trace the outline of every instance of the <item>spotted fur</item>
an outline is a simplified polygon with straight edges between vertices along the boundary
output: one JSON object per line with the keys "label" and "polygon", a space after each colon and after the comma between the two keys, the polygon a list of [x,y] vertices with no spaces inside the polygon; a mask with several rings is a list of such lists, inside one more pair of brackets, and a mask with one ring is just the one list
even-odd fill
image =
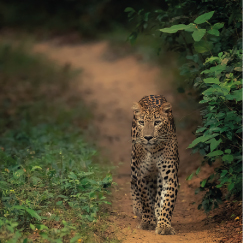
{"label": "spotted fur", "polygon": [[170,103],[167,102],[164,96],[160,95],[150,95],[142,98],[139,102],[134,104],[133,109],[134,111],[132,125],[132,148],[131,171],[131,192],[133,203],[133,213],[141,218],[141,222],[138,228],[145,229],[152,229],[156,228],[156,233],[161,235],[168,234],[175,234],[175,230],[171,226],[171,221],[178,190],[178,177],[177,177],[179,161],[178,148],[175,126]]}

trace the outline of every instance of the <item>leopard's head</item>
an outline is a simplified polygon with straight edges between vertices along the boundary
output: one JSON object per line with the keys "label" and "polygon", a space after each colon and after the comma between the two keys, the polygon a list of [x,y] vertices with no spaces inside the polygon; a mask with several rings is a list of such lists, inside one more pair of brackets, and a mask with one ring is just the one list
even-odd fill
{"label": "leopard's head", "polygon": [[132,108],[134,111],[133,129],[132,136],[133,142],[140,143],[149,147],[157,144],[163,142],[167,142],[170,138],[170,133],[174,131],[174,124],[171,107],[172,109],[171,103],[165,102],[160,106],[156,106],[149,108],[145,108],[138,103],[134,103],[134,105]]}

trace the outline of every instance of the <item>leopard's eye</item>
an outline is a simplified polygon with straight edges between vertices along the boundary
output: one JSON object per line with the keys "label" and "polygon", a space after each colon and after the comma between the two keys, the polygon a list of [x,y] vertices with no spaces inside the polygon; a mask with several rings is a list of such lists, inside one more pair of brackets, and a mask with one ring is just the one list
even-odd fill
{"label": "leopard's eye", "polygon": [[155,121],[154,124],[155,126],[161,124],[161,121]]}
{"label": "leopard's eye", "polygon": [[144,121],[139,121],[139,124],[143,126],[144,126]]}

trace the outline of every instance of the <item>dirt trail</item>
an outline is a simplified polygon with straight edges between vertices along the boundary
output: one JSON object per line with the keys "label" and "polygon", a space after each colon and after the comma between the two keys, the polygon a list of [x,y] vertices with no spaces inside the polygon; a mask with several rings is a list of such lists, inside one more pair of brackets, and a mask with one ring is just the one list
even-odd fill
{"label": "dirt trail", "polygon": [[[192,139],[190,130],[185,131],[178,129],[178,137],[180,157],[181,163],[179,173],[181,186],[172,220],[172,224],[178,234],[171,236],[164,236],[156,235],[154,231],[145,231],[136,228],[138,221],[132,213],[131,201],[129,196],[130,180],[130,161],[131,143],[130,134],[132,115],[131,107],[134,101],[139,101],[143,96],[151,94],[163,94],[172,105],[175,119],[181,115],[179,109],[177,97],[173,96],[172,89],[168,84],[169,80],[163,77],[159,68],[145,63],[139,62],[135,56],[131,55],[121,58],[117,58],[114,56],[109,56],[108,45],[106,42],[101,42],[89,44],[71,45],[59,45],[54,41],[39,44],[35,46],[35,51],[43,53],[62,64],[68,63],[75,68],[83,69],[83,73],[81,76],[82,82],[80,86],[82,97],[87,103],[96,102],[94,123],[98,128],[97,138],[99,145],[109,152],[109,159],[113,161],[115,165],[119,165],[119,169],[117,175],[114,179],[119,185],[119,191],[114,192],[114,195],[110,220],[115,226],[108,230],[107,234],[114,234],[125,243],[134,242],[138,243],[151,242],[155,243],[170,242],[174,243],[179,242],[195,243],[200,242],[219,242],[219,239],[210,231],[211,226],[206,224],[206,216],[201,212],[196,209],[198,204],[199,198],[194,195],[194,183],[188,184],[185,179],[189,172],[197,167],[200,162],[197,158],[190,155],[186,148]],[[158,88],[155,81],[159,79],[162,84],[162,88]]]}

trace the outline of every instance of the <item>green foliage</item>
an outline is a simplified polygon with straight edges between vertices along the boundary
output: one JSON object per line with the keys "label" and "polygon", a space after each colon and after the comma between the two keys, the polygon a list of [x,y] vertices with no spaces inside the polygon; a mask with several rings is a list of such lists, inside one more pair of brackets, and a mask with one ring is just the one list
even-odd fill
{"label": "green foliage", "polygon": [[[203,126],[197,129],[197,139],[190,144],[188,148],[193,148],[193,152],[197,151],[204,156],[204,161],[211,165],[217,159],[221,159],[221,166],[215,169],[215,173],[205,180],[203,186],[201,183],[201,188],[208,190],[204,197],[203,203],[206,199],[207,203],[201,205],[208,212],[212,207],[212,201],[218,200],[219,203],[222,199],[222,194],[219,189],[226,187],[228,192],[225,196],[228,200],[231,196],[240,197],[242,193],[242,134],[242,85],[241,76],[235,69],[241,61],[243,51],[235,49],[228,52],[219,53],[217,57],[212,56],[205,61],[205,69],[202,73],[205,78],[194,83],[203,91],[202,100],[199,102],[207,105],[202,112],[203,118]],[[212,137],[205,140],[206,135]]]}
{"label": "green foliage", "polygon": [[[1,115],[0,144],[0,242],[32,242],[33,237],[39,242],[77,242],[77,240],[88,241],[93,230],[97,230],[95,224],[102,213],[101,206],[109,203],[105,196],[110,194],[108,188],[113,184],[111,175],[107,167],[102,168],[94,162],[97,152],[94,147],[84,141],[83,129],[91,116],[78,97],[79,93],[72,89],[75,80],[70,81],[74,74],[65,67],[59,69],[45,59],[28,54],[25,49],[4,44],[0,44],[0,64],[5,67],[1,74],[0,84],[2,88],[0,92],[1,102],[0,111]],[[75,123],[80,119],[79,128]],[[54,88],[55,94],[51,93]]]}
{"label": "green foliage", "polygon": [[[216,160],[220,161],[220,165],[215,168],[215,172],[207,178],[203,179],[197,192],[201,191],[205,192],[202,202],[198,208],[202,208],[207,212],[213,208],[217,208],[224,198],[228,199],[233,198],[241,198],[242,192],[242,77],[241,70],[242,50],[241,43],[242,39],[241,34],[241,23],[242,19],[240,11],[241,7],[239,2],[227,1],[200,1],[186,0],[169,2],[166,10],[157,10],[150,14],[150,19],[145,29],[143,17],[146,13],[142,13],[129,9],[129,18],[137,18],[138,23],[136,28],[130,36],[130,40],[134,42],[139,32],[144,30],[149,27],[158,26],[162,36],[163,42],[169,49],[178,51],[187,59],[186,63],[181,66],[181,75],[185,76],[187,82],[197,90],[200,97],[200,104],[203,104],[201,113],[203,121],[202,126],[197,129],[196,134],[197,138],[188,146],[194,153],[199,152],[204,158],[202,165],[206,163],[212,165]],[[200,166],[195,174],[194,171],[187,179],[189,180],[193,178],[194,174],[198,175],[200,171]]]}

